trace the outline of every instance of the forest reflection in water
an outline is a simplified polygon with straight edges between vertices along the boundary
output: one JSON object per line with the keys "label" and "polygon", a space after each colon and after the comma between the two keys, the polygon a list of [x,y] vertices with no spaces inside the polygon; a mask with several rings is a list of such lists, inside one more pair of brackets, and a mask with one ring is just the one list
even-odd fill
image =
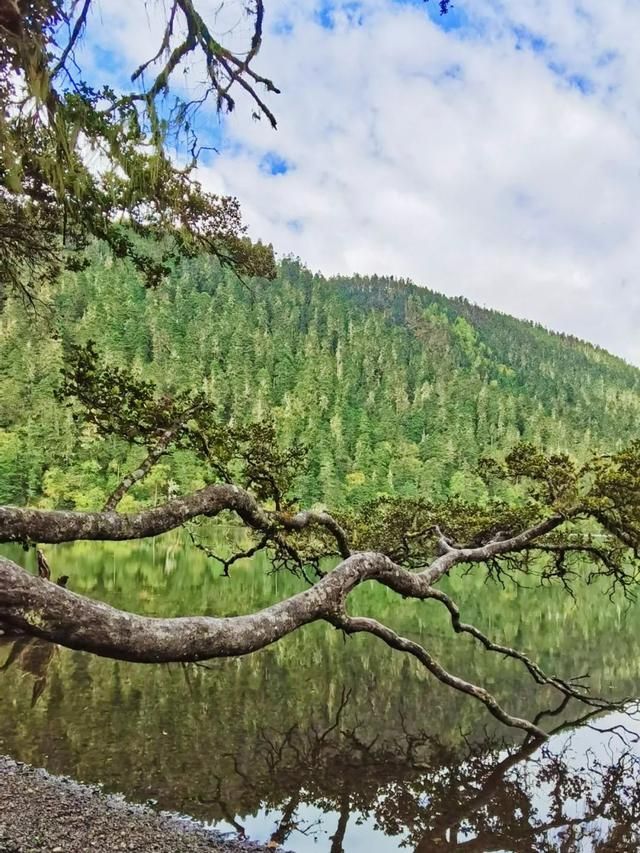
{"label": "forest reflection in water", "polygon": [[[352,611],[373,614],[424,643],[452,670],[490,687],[511,711],[532,716],[555,704],[557,713],[542,720],[549,731],[581,716],[581,722],[560,731],[545,746],[524,745],[495,723],[478,704],[436,685],[412,662],[367,636],[348,639],[327,626],[310,626],[258,655],[196,667],[134,665],[67,651],[44,643],[5,638],[0,647],[0,752],[63,774],[197,817],[228,831],[282,844],[289,851],[376,852],[399,850],[627,851],[640,849],[640,776],[635,717],[618,712],[587,719],[588,707],[558,706],[559,696],[538,689],[521,668],[453,634],[442,614],[428,603],[406,602],[372,585],[363,587],[353,598]],[[623,601],[608,602],[601,588],[580,589],[576,602],[558,589],[485,589],[482,577],[450,580],[465,617],[497,638],[534,651],[545,669],[565,675],[589,673],[593,692],[609,697],[637,695],[640,649],[639,610]],[[221,578],[219,568],[176,536],[137,545],[78,544],[46,550],[54,569],[71,576],[70,588],[142,612],[166,615],[190,613],[232,614],[257,609],[300,588],[300,580],[271,573],[260,559],[237,567],[229,579]],[[16,549],[6,549],[14,559],[31,560]]]}

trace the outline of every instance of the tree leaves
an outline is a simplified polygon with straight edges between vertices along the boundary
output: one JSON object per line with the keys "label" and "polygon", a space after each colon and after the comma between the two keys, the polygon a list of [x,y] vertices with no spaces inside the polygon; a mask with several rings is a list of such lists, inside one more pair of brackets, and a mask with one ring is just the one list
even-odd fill
{"label": "tree leaves", "polygon": [[114,436],[133,444],[145,446],[151,455],[155,452],[154,465],[160,455],[180,449],[192,452],[209,471],[209,475],[227,482],[234,481],[251,490],[260,501],[272,501],[278,510],[288,506],[286,497],[305,455],[304,448],[296,444],[287,448],[279,447],[274,422],[268,418],[244,424],[226,424],[219,416],[213,402],[204,392],[184,390],[161,394],[154,383],[141,379],[130,370],[113,366],[101,360],[94,343],[89,340],[85,345],[68,344],[62,383],[57,392],[57,399],[68,404],[78,403],[73,417],[93,425],[102,438]]}
{"label": "tree leaves", "polygon": [[[130,259],[148,286],[156,286],[167,276],[176,257],[207,251],[242,275],[272,278],[275,274],[272,248],[248,241],[236,199],[208,194],[192,176],[199,154],[189,118],[192,105],[181,100],[171,116],[160,121],[155,99],[161,91],[116,91],[108,85],[88,86],[74,57],[74,48],[86,25],[92,0],[79,4],[62,0],[34,0],[18,26],[2,30],[0,77],[0,218],[10,219],[15,226],[10,243],[0,230],[0,257],[8,286],[34,296],[41,282],[53,280],[66,259],[74,269],[81,263],[76,256],[94,236],[105,241],[117,257]],[[250,93],[258,82],[277,92],[270,82],[252,72],[248,56],[238,66],[232,54],[218,44],[215,48],[234,67],[228,80],[219,61],[209,67],[209,90],[239,82]],[[214,48],[204,37],[207,27],[190,1],[173,2],[171,21],[179,9],[190,26],[197,21],[199,40],[197,47],[206,55]],[[171,135],[183,132],[190,136],[191,161],[182,169],[173,164]],[[252,59],[261,44],[262,3],[248,4],[247,14],[254,19],[258,40],[252,43]],[[32,232],[38,233],[50,249],[34,251]],[[162,89],[169,85],[169,72]]]}

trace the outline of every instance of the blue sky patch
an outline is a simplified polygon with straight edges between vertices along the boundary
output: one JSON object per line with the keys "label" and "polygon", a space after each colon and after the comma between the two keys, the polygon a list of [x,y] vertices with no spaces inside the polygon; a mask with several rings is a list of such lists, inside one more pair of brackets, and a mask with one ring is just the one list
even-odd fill
{"label": "blue sky patch", "polygon": [[595,91],[595,85],[591,79],[583,74],[569,72],[566,66],[562,63],[554,62],[550,62],[547,67],[566,84],[571,88],[575,89],[584,95],[592,95]]}
{"label": "blue sky patch", "polygon": [[280,175],[285,174],[292,169],[292,164],[288,163],[286,159],[282,157],[276,152],[270,151],[263,156],[260,161],[259,167],[262,172],[273,175]]}
{"label": "blue sky patch", "polygon": [[549,48],[549,44],[545,38],[535,33],[523,26],[515,26],[513,30],[516,40],[516,49],[519,50],[529,49],[535,53],[542,53]]}
{"label": "blue sky patch", "polygon": [[617,51],[613,50],[609,50],[604,52],[597,58],[596,63],[596,67],[601,68],[605,67],[611,64],[618,59],[619,59],[620,55]]}
{"label": "blue sky patch", "polygon": [[364,23],[365,17],[362,2],[358,0],[342,0],[342,2],[331,2],[331,0],[323,0],[317,6],[314,12],[314,19],[319,25],[325,29],[332,30],[335,26],[335,15],[337,13],[346,18],[350,25],[355,26],[360,26]]}
{"label": "blue sky patch", "polygon": [[[314,20],[324,29],[333,30],[335,26],[337,13],[345,17],[351,26],[362,26],[365,20],[365,15],[362,2],[356,0],[320,0],[313,13]],[[452,3],[447,14],[441,15],[439,0],[395,0],[390,0],[395,5],[413,6],[423,9],[426,15],[445,31],[466,28],[473,29],[467,15]]]}
{"label": "blue sky patch", "polygon": [[335,25],[333,14],[335,8],[335,4],[328,2],[322,2],[314,12],[314,19],[319,25],[325,29],[333,29]]}
{"label": "blue sky patch", "polygon": [[579,90],[582,94],[587,95],[593,94],[595,90],[595,86],[592,80],[585,75],[579,74],[571,74],[566,79],[570,86]]}
{"label": "blue sky patch", "polygon": [[458,7],[455,3],[451,3],[449,10],[445,15],[441,14],[439,0],[406,0],[392,0],[392,2],[398,5],[410,5],[422,8],[432,21],[445,31],[467,29],[472,29],[471,22],[463,9]]}
{"label": "blue sky patch", "polygon": [[290,35],[293,31],[294,27],[292,22],[286,15],[282,15],[275,21],[271,27],[272,32],[277,35],[284,36]]}

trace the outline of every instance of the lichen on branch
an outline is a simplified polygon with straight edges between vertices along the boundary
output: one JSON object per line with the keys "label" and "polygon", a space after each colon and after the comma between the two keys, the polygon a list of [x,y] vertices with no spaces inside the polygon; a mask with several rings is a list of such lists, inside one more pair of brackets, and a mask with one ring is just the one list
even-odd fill
{"label": "lichen on branch", "polygon": [[[592,560],[594,536],[612,539],[618,526],[624,531],[617,550],[610,550],[606,559],[582,572],[587,582],[600,573],[631,595],[636,576],[637,529],[627,511],[640,494],[640,479],[632,474],[639,470],[640,444],[635,444],[623,452],[574,467],[570,489],[540,489],[540,480],[548,481],[555,462],[548,456],[545,465],[522,464],[527,448],[518,448],[502,468],[494,466],[492,474],[529,480],[529,495],[523,497],[521,512],[496,504],[471,511],[469,505],[391,502],[376,518],[369,507],[360,520],[354,515],[337,518],[327,512],[282,510],[264,507],[250,490],[231,484],[213,484],[200,491],[134,514],[73,512],[0,507],[0,541],[33,541],[55,543],[80,539],[118,540],[148,537],[177,528],[191,520],[230,512],[259,537],[258,547],[288,567],[319,566],[322,556],[341,555],[335,568],[317,572],[304,591],[259,612],[245,616],[154,619],[120,611],[33,576],[6,559],[0,560],[0,620],[39,638],[98,654],[143,662],[192,661],[249,654],[314,621],[324,621],[347,633],[369,633],[399,652],[411,655],[441,682],[481,702],[498,720],[540,738],[545,734],[537,723],[511,715],[488,690],[447,671],[424,646],[400,636],[383,623],[348,613],[349,594],[364,582],[376,582],[405,598],[437,602],[447,607],[454,632],[470,634],[488,651],[514,659],[540,685],[552,688],[565,697],[601,709],[610,705],[590,694],[581,681],[545,673],[532,656],[493,640],[475,626],[462,622],[458,605],[437,586],[444,577],[457,570],[483,564],[490,572],[500,572],[503,560],[509,562],[510,570],[532,575],[541,570],[532,565],[532,557],[556,561],[558,547]],[[568,507],[563,499],[570,490],[576,502]],[[620,501],[627,493],[626,516]],[[564,473],[569,468],[564,460],[558,461]]]}

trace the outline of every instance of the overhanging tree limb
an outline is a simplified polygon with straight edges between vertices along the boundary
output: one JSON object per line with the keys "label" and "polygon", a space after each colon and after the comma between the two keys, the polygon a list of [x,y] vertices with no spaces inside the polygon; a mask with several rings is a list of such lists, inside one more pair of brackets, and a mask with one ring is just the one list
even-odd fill
{"label": "overhanging tree limb", "polygon": [[[456,633],[469,633],[489,650],[520,661],[537,683],[552,687],[564,696],[597,708],[604,707],[572,680],[547,675],[527,654],[489,639],[480,629],[462,622],[457,605],[436,585],[457,566],[480,564],[490,567],[498,560],[521,560],[520,570],[529,571],[532,547],[552,560],[561,541],[570,541],[571,552],[593,557],[593,526],[606,511],[605,534],[611,536],[611,518],[626,531],[619,549],[611,548],[601,572],[609,577],[612,559],[622,572],[625,558],[634,561],[637,521],[631,508],[639,504],[640,476],[630,480],[629,469],[640,471],[640,443],[612,458],[596,479],[590,473],[583,485],[579,471],[563,457],[534,457],[534,465],[521,449],[510,459],[519,474],[542,479],[549,504],[537,500],[519,508],[495,504],[474,509],[468,505],[395,502],[383,512],[383,523],[368,509],[359,521],[351,515],[339,520],[325,511],[290,512],[266,509],[251,491],[229,483],[216,484],[139,513],[96,512],[90,513],[0,506],[0,541],[54,543],[79,540],[123,540],[144,538],[173,530],[196,518],[212,518],[224,511],[234,512],[247,528],[260,534],[260,547],[273,548],[275,561],[302,570],[325,556],[340,554],[342,561],[304,591],[251,615],[229,617],[191,616],[163,620],[125,612],[75,594],[29,574],[9,560],[0,558],[0,619],[8,625],[62,645],[112,657],[143,662],[194,661],[247,654],[271,644],[310,622],[325,621],[348,633],[368,633],[415,658],[443,683],[483,703],[498,720],[539,737],[543,732],[536,723],[509,714],[487,690],[446,671],[427,649],[371,619],[347,613],[347,597],[361,583],[377,582],[401,596],[423,601],[435,599],[446,606]],[[407,517],[420,535],[410,539],[405,534]],[[378,543],[377,549],[367,545],[367,537]]]}
{"label": "overhanging tree limb", "polygon": [[347,557],[351,554],[346,533],[332,516],[325,512],[306,511],[294,514],[266,511],[249,492],[235,485],[223,483],[211,485],[183,497],[175,498],[160,506],[128,514],[111,511],[83,512],[0,506],[0,542],[37,542],[43,544],[55,544],[80,540],[119,541],[147,538],[174,530],[196,517],[215,517],[225,510],[234,511],[250,528],[264,532],[276,532],[280,529],[299,532],[313,525],[325,529],[335,537],[342,557]]}
{"label": "overhanging tree limb", "polygon": [[514,716],[505,711],[492,694],[485,689],[450,673],[421,645],[399,635],[387,626],[372,618],[341,615],[332,622],[348,634],[357,633],[368,633],[378,637],[393,649],[410,654],[426,667],[431,674],[444,684],[483,703],[494,717],[507,726],[523,729],[538,738],[546,737],[545,732],[530,721]]}
{"label": "overhanging tree limb", "polygon": [[[235,107],[230,89],[241,88],[251,102],[253,115],[265,117],[275,128],[275,117],[259,90],[278,93],[276,85],[252,69],[262,41],[264,11],[262,0],[242,2],[242,11],[252,25],[245,49],[236,53],[217,40],[192,0],[174,0],[165,12],[166,23],[156,53],[133,72],[131,85],[116,89],[110,81],[89,85],[75,51],[85,30],[94,28],[95,0],[35,0],[29,3],[9,4],[11,15],[0,14],[0,224],[10,218],[15,226],[10,233],[0,227],[0,256],[6,285],[33,300],[39,284],[53,281],[63,266],[78,270],[87,263],[82,252],[94,237],[104,241],[116,257],[129,259],[149,286],[157,286],[177,259],[208,251],[240,275],[274,278],[275,268],[272,248],[248,241],[236,199],[206,193],[192,174],[204,146],[198,139],[196,113],[212,94],[218,111]],[[207,72],[197,92],[186,90],[175,77],[201,58]],[[146,86],[143,71],[152,70],[152,81]],[[189,160],[185,168],[174,163],[176,157]]]}
{"label": "overhanging tree limb", "polygon": [[198,616],[161,619],[128,613],[78,595],[31,575],[9,560],[0,557],[0,620],[42,638],[72,648],[114,658],[146,663],[187,662],[244,655],[260,650],[310,622],[325,620],[349,633],[366,632],[378,637],[397,650],[410,653],[443,683],[481,701],[498,720],[542,738],[545,732],[528,721],[509,715],[488,691],[450,674],[420,645],[405,639],[375,620],[345,616],[344,602],[350,591],[363,581],[374,579],[388,571],[388,559],[376,554],[357,554],[345,561],[314,586],[282,602],[250,615],[221,618]]}
{"label": "overhanging tree limb", "polygon": [[301,531],[317,525],[334,536],[346,558],[309,589],[254,614],[225,618],[200,616],[159,619],[120,611],[100,602],[95,602],[34,577],[10,561],[0,558],[0,619],[15,628],[69,647],[117,658],[142,662],[199,661],[211,658],[245,655],[265,647],[312,621],[326,621],[348,633],[369,632],[397,650],[409,653],[445,684],[482,702],[497,719],[539,737],[544,734],[536,724],[509,714],[488,691],[448,672],[423,646],[402,637],[375,620],[347,615],[346,600],[353,589],[365,581],[377,581],[402,596],[424,600],[435,598],[448,607],[456,629],[470,632],[490,649],[522,660],[535,680],[551,686],[570,697],[585,700],[584,694],[567,681],[545,676],[540,668],[523,654],[492,643],[477,629],[460,623],[454,604],[433,586],[456,565],[490,560],[497,555],[517,551],[565,523],[565,516],[553,515],[512,537],[494,540],[476,548],[458,548],[450,545],[421,572],[408,571],[381,552],[350,552],[346,532],[328,513],[304,512],[295,516],[266,512],[248,492],[230,484],[212,486],[157,508],[126,516],[112,512],[84,513],[4,507],[0,509],[0,539],[11,541],[37,536],[39,541],[58,542],[80,539],[129,539],[150,536],[179,526],[190,517],[215,515],[223,510],[233,510],[249,527],[275,537],[277,531]]}
{"label": "overhanging tree limb", "polygon": [[488,650],[519,661],[525,666],[534,680],[541,685],[546,684],[556,688],[568,698],[573,698],[596,707],[606,708],[610,707],[610,703],[595,697],[589,697],[586,687],[578,685],[575,680],[569,680],[561,679],[555,676],[548,676],[535,661],[519,650],[495,642],[473,625],[462,622],[458,606],[450,597],[440,590],[433,589],[430,597],[442,603],[450,613],[452,625],[456,633],[468,633],[481,643]]}

